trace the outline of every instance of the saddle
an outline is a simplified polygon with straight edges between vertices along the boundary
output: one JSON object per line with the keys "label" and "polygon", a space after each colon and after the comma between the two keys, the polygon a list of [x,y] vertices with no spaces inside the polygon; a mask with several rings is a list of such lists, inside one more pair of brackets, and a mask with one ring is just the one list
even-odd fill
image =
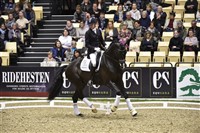
{"label": "saddle", "polygon": [[[92,65],[91,61],[86,54],[81,62],[80,67],[80,68],[82,71],[89,72],[91,71]],[[95,70],[95,72],[99,71],[101,59],[102,59],[102,54],[103,56],[104,51],[100,51],[102,52],[98,52],[97,55],[96,60],[97,64]]]}

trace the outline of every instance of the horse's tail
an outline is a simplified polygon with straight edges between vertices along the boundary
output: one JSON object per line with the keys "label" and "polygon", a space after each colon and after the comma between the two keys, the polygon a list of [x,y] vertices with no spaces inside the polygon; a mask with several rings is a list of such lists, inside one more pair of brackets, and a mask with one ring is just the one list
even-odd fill
{"label": "horse's tail", "polygon": [[62,75],[64,71],[67,66],[64,66],[60,67],[56,73],[56,75],[54,79],[53,80],[52,84],[51,84],[48,93],[49,91],[48,100],[52,100],[57,96],[61,89],[63,84],[63,76]]}

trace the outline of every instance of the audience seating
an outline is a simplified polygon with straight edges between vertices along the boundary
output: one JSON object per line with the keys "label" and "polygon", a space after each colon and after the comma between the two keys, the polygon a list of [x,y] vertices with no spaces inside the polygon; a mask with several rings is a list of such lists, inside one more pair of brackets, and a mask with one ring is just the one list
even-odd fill
{"label": "audience seating", "polygon": [[163,32],[163,36],[162,37],[163,41],[166,41],[164,42],[169,41],[170,41],[170,40],[173,36],[173,32]]}
{"label": "audience seating", "polygon": [[33,9],[35,12],[35,19],[36,17],[35,21],[35,25],[37,25],[37,21],[39,21],[43,19],[43,6],[34,6]]}
{"label": "audience seating", "polygon": [[6,22],[8,19],[8,15],[1,15],[1,16]]}
{"label": "audience seating", "polygon": [[195,60],[195,52],[191,51],[184,51],[183,53],[182,62],[194,62]]}
{"label": "audience seating", "polygon": [[0,52],[0,56],[2,59],[2,66],[9,66],[10,61],[8,60],[10,59],[9,52]]}
{"label": "audience seating", "polygon": [[185,13],[183,19],[184,22],[188,22],[191,23],[191,21],[195,19],[195,15],[193,14]]}
{"label": "audience seating", "polygon": [[108,9],[108,11],[112,11],[113,10],[117,11],[118,6],[114,6],[110,5]]}
{"label": "audience seating", "polygon": [[199,50],[197,57],[197,62],[200,62],[200,52]]}
{"label": "audience seating", "polygon": [[169,51],[168,58],[167,57],[167,62],[169,62],[174,66],[176,62],[180,62],[180,58],[181,60],[180,56],[180,52],[178,51]]}
{"label": "audience seating", "polygon": [[164,51],[165,53],[165,55],[167,55],[169,50],[169,41],[165,42],[161,42],[161,40],[158,44],[158,51]]}
{"label": "audience seating", "polygon": [[82,49],[84,46],[84,42],[76,42],[76,48],[78,49]]}
{"label": "audience seating", "polygon": [[13,53],[17,53],[17,43],[15,42],[7,42],[6,44],[6,48],[4,48],[8,51],[7,52]]}
{"label": "audience seating", "polygon": [[140,51],[138,59],[138,62],[151,62],[151,52],[149,51]]}
{"label": "audience seating", "polygon": [[184,5],[175,5],[174,8],[174,12],[177,14],[175,15],[179,14],[183,15],[185,11]]}
{"label": "audience seating", "polygon": [[139,42],[136,42],[132,40],[133,41],[130,41],[129,47],[129,51],[134,51],[139,52],[140,48],[141,42],[137,41]]}
{"label": "audience seating", "polygon": [[114,17],[114,14],[105,14],[105,18],[109,19],[109,21],[113,21]]}
{"label": "audience seating", "polygon": [[165,62],[166,60],[166,55],[164,51],[155,51],[154,54],[153,58],[153,62]]}
{"label": "audience seating", "polygon": [[178,0],[178,4],[181,5],[185,5],[185,2],[188,0]]}
{"label": "audience seating", "polygon": [[136,62],[137,58],[137,56],[136,52],[132,51],[130,51],[126,53],[126,60],[125,58],[127,66],[129,66],[130,63],[135,62]]}

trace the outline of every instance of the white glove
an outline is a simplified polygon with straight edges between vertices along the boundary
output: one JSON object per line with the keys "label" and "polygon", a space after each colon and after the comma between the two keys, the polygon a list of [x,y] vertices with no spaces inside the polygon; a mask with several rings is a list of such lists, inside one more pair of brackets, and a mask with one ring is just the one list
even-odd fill
{"label": "white glove", "polygon": [[97,47],[93,49],[97,52],[100,52],[101,51],[99,47]]}

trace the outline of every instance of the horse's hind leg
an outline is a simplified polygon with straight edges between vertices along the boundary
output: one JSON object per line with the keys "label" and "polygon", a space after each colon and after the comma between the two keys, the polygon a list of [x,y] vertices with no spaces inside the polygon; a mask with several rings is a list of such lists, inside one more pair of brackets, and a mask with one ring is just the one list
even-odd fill
{"label": "horse's hind leg", "polygon": [[82,115],[79,110],[78,107],[78,103],[77,105],[78,99],[78,92],[77,89],[72,97],[73,102],[74,114],[77,116],[82,116]]}
{"label": "horse's hind leg", "polygon": [[78,97],[82,100],[83,100],[84,103],[89,107],[90,107],[93,113],[97,113],[97,110],[93,104],[84,96],[83,91],[83,90],[85,86],[84,84],[78,84],[80,85],[76,85],[78,94]]}
{"label": "horse's hind leg", "polygon": [[117,86],[121,93],[124,97],[126,101],[128,108],[129,109],[132,116],[136,116],[137,114],[137,112],[133,106],[129,98],[128,99],[128,94],[126,93],[124,88],[123,85],[123,81],[122,80],[118,82],[116,82],[116,86]]}

